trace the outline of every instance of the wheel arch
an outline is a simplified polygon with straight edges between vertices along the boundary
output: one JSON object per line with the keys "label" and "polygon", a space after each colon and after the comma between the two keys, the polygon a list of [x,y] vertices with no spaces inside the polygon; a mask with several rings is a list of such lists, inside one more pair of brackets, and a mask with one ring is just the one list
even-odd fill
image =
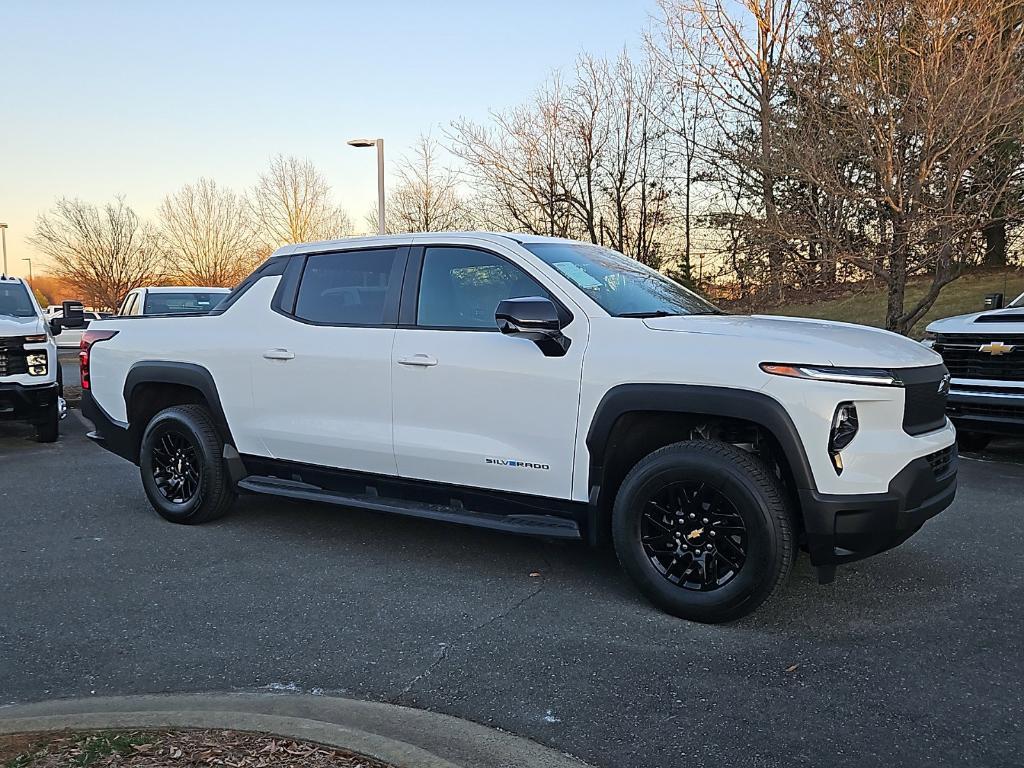
{"label": "wheel arch", "polygon": [[589,503],[588,538],[594,544],[605,543],[610,524],[611,509],[618,487],[631,466],[642,457],[673,442],[688,439],[691,429],[710,419],[725,427],[753,426],[770,442],[785,483],[795,491],[816,488],[808,459],[797,428],[781,403],[769,396],[759,392],[726,387],[654,383],[620,385],[608,390],[597,407],[586,438],[589,456],[588,475]]}
{"label": "wheel arch", "polygon": [[210,413],[215,425],[225,444],[234,447],[234,441],[221,402],[216,384],[210,371],[199,364],[167,361],[141,361],[132,365],[126,376],[123,393],[128,423],[129,438],[133,453],[137,458],[142,436],[151,418],[159,411],[175,405],[196,404],[205,406]]}

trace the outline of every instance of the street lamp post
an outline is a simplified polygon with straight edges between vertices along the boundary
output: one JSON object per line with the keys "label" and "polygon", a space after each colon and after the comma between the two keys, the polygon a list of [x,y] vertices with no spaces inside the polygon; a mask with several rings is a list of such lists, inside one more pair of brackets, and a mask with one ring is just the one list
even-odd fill
{"label": "street lamp post", "polygon": [[352,139],[347,142],[350,146],[363,148],[375,146],[377,150],[378,222],[378,228],[380,236],[385,234],[385,203],[384,180],[384,140],[380,138],[373,139],[367,138],[361,139]]}
{"label": "street lamp post", "polygon": [[29,280],[30,286],[33,282],[32,263],[31,258],[24,258],[21,260],[28,262],[29,274]]}
{"label": "street lamp post", "polygon": [[3,274],[7,275],[7,263],[6,240],[5,232],[8,227],[7,223],[0,223],[0,240],[2,240],[3,264]]}

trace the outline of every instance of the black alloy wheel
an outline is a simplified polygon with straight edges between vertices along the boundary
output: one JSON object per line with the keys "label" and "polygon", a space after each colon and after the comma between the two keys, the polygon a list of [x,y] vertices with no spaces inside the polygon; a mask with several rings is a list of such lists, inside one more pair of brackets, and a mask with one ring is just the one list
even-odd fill
{"label": "black alloy wheel", "polygon": [[183,504],[193,499],[201,487],[202,473],[202,466],[198,458],[197,449],[187,435],[169,426],[156,435],[151,453],[151,465],[150,470],[157,488],[166,500],[174,504]]}
{"label": "black alloy wheel", "polygon": [[641,520],[640,535],[644,550],[655,569],[672,584],[689,590],[708,591],[720,588],[737,576],[746,561],[748,541],[746,524],[734,505],[723,493],[702,481],[679,482],[664,487],[649,500]]}

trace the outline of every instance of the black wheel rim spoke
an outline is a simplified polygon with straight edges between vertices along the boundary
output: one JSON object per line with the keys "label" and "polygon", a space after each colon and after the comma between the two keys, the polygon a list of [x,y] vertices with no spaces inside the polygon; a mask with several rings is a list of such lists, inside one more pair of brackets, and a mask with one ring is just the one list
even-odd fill
{"label": "black wheel rim spoke", "polygon": [[698,480],[667,484],[646,500],[640,523],[640,543],[651,564],[665,579],[682,588],[697,591],[708,591],[720,588],[734,579],[745,564],[748,546],[748,533],[744,520],[730,499],[713,485]]}
{"label": "black wheel rim spoke", "polygon": [[195,497],[201,487],[202,469],[197,450],[187,435],[176,430],[166,430],[154,440],[151,455],[151,471],[153,480],[159,493],[171,503],[182,504],[189,502]]}

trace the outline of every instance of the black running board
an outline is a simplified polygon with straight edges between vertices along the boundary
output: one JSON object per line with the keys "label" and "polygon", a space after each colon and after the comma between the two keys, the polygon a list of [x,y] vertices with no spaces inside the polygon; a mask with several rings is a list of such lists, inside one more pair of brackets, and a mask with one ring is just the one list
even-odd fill
{"label": "black running board", "polygon": [[450,505],[429,504],[385,497],[375,494],[347,494],[324,489],[314,485],[272,477],[249,476],[237,483],[239,489],[253,493],[278,496],[292,499],[322,502],[343,506],[392,513],[513,533],[563,539],[580,539],[581,535],[577,522],[552,516],[523,514],[498,515],[467,510],[457,503]]}

